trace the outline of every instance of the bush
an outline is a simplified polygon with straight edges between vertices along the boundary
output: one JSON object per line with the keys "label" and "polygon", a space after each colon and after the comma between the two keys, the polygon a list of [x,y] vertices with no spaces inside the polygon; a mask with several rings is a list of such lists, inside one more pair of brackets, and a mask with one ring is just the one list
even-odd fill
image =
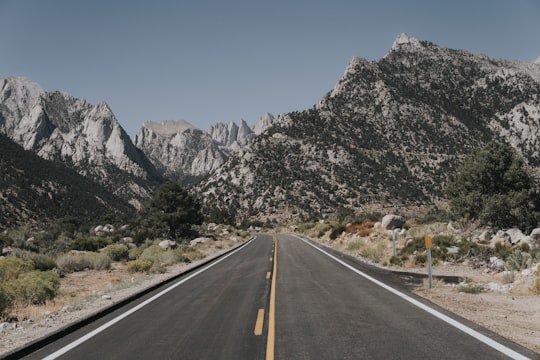
{"label": "bush", "polygon": [[471,294],[478,294],[484,291],[486,289],[481,285],[475,285],[467,284],[465,285],[461,285],[457,288],[458,292],[461,292]]}
{"label": "bush", "polygon": [[107,246],[103,248],[102,253],[106,254],[112,261],[118,261],[127,260],[129,256],[129,249],[126,245],[120,244],[113,244]]}
{"label": "bush", "polygon": [[22,274],[30,271],[34,269],[34,264],[32,260],[22,259],[12,256],[0,259],[0,281],[5,282],[18,278]]}
{"label": "bush", "polygon": [[532,257],[526,252],[524,252],[519,249],[515,249],[508,257],[506,260],[506,266],[508,270],[520,270],[528,268],[532,261]]}
{"label": "bush", "polygon": [[15,257],[26,260],[31,260],[34,264],[34,269],[44,271],[51,270],[56,267],[56,263],[54,257],[50,255],[46,254],[42,254],[25,250],[16,249],[14,253]]}
{"label": "bush", "polygon": [[51,271],[44,271],[34,270],[20,275],[18,278],[10,281],[6,284],[7,293],[13,298],[15,302],[20,302],[24,304],[43,304],[46,300],[54,298],[60,285],[60,280],[59,275]]}
{"label": "bush", "polygon": [[89,253],[77,254],[69,254],[63,255],[58,258],[56,262],[58,269],[65,272],[73,272],[82,271],[88,269],[102,270],[109,269],[111,265],[111,259],[107,255],[98,253],[93,253]]}
{"label": "bush", "polygon": [[139,259],[137,260],[129,261],[127,264],[127,271],[131,273],[138,272],[144,272],[148,273],[152,267],[153,263],[153,262],[149,260]]}
{"label": "bush", "polygon": [[71,246],[71,250],[86,251],[90,251],[94,252],[110,244],[110,239],[98,237],[86,237],[84,238],[79,238],[74,241]]}
{"label": "bush", "polygon": [[134,248],[130,248],[128,254],[128,260],[134,260],[138,258],[142,254],[142,250],[136,247],[132,247]]}
{"label": "bush", "polygon": [[12,302],[11,298],[7,292],[5,288],[4,284],[0,284],[0,314],[2,314],[5,310],[7,308],[12,305],[11,304]]}

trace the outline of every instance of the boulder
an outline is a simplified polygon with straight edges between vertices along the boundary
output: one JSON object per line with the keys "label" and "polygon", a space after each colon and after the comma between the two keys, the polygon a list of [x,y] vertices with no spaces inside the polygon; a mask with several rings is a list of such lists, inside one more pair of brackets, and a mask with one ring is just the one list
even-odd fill
{"label": "boulder", "polygon": [[519,244],[528,243],[530,238],[524,234],[521,230],[516,228],[513,228],[506,231],[506,232],[510,237],[510,241],[512,245],[515,245]]}
{"label": "boulder", "polygon": [[490,242],[490,248],[494,248],[496,243],[509,244],[511,244],[511,236],[507,233],[501,230],[499,230],[492,238]]}
{"label": "boulder", "polygon": [[398,215],[390,214],[385,216],[384,216],[381,223],[382,228],[389,230],[392,230],[398,228],[402,228],[405,223],[405,221],[404,217]]}
{"label": "boulder", "polygon": [[134,239],[131,237],[122,237],[124,238],[120,239],[120,243],[128,245],[129,244],[130,244],[134,243]]}
{"label": "boulder", "polygon": [[529,237],[530,237],[529,244],[531,249],[535,250],[536,249],[540,249],[540,228],[537,228],[533,229]]}
{"label": "boulder", "polygon": [[163,240],[157,245],[163,250],[167,250],[172,249],[177,247],[177,243],[173,241],[169,240]]}
{"label": "boulder", "polygon": [[212,239],[211,238],[203,237],[198,237],[200,238],[196,238],[190,241],[190,245],[193,245],[200,244],[212,241]]}

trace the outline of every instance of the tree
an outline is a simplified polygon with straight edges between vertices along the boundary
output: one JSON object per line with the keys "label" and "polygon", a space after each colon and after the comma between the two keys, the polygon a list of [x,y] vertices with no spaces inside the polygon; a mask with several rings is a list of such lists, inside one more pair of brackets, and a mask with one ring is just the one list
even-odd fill
{"label": "tree", "polygon": [[192,225],[198,225],[202,224],[203,218],[199,201],[179,184],[175,182],[169,181],[157,189],[152,195],[150,202],[148,214],[148,220],[153,223],[150,225],[158,229],[163,229],[169,237],[175,239],[179,237],[189,235]]}
{"label": "tree", "polygon": [[534,180],[527,172],[524,162],[516,153],[510,145],[492,141],[467,158],[456,174],[451,175],[446,188],[446,192],[450,201],[450,211],[454,218],[467,218],[473,220],[478,220],[483,224],[501,228],[517,226],[527,230],[537,225],[539,218],[540,203]]}

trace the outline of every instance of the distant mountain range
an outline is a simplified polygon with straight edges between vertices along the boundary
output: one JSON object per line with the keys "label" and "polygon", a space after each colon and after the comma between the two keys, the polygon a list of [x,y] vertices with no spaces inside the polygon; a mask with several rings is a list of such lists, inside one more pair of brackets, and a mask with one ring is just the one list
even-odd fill
{"label": "distant mountain range", "polygon": [[[94,105],[61,92],[47,92],[30,80],[18,77],[0,78],[0,141],[11,150],[0,155],[0,162],[9,173],[20,174],[17,158],[28,158],[30,151],[50,164],[51,171],[29,174],[33,170],[25,168],[25,177],[39,179],[43,174],[42,184],[59,182],[49,176],[68,170],[92,183],[82,186],[96,193],[93,199],[102,199],[103,209],[113,209],[118,203],[118,211],[129,212],[125,207],[126,202],[139,209],[152,189],[166,178],[194,185],[211,219],[272,220],[317,218],[338,212],[404,211],[435,208],[445,202],[442,189],[447,177],[472,150],[493,139],[507,141],[522,155],[533,172],[540,169],[540,60],[529,63],[493,59],[459,50],[448,49],[401,34],[386,55],[377,62],[353,58],[339,82],[312,109],[274,116],[266,114],[251,128],[245,121],[215,124],[205,132],[182,120],[144,123],[132,143],[106,103]],[[9,177],[0,188],[0,204],[5,210],[12,201],[10,214],[16,214],[24,208],[27,217],[39,217],[26,196],[29,189],[50,198],[56,193],[43,186],[24,188],[21,178]],[[68,188],[76,193],[84,190]],[[21,156],[14,146],[20,146]]]}

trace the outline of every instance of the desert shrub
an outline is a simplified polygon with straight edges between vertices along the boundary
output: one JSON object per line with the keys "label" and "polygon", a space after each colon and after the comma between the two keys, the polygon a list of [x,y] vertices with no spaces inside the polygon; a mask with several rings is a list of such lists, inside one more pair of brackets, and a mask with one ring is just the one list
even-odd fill
{"label": "desert shrub", "polygon": [[7,282],[5,286],[9,295],[13,298],[15,302],[20,302],[24,304],[43,304],[46,300],[54,298],[60,285],[60,280],[59,275],[51,271],[44,271],[34,270],[22,274],[16,279]]}
{"label": "desert shrub", "polygon": [[312,222],[308,222],[306,223],[302,223],[297,226],[297,230],[298,232],[303,234],[307,232],[309,229],[313,228],[316,224]]}
{"label": "desert shrub", "polygon": [[0,314],[2,314],[10,305],[11,307],[12,300],[5,288],[5,284],[0,284]]}
{"label": "desert shrub", "polygon": [[192,247],[183,247],[179,249],[178,250],[182,251],[183,255],[190,261],[185,262],[189,262],[201,259],[205,257],[205,255],[197,249]]}
{"label": "desert shrub", "polygon": [[107,255],[99,253],[91,253],[75,254],[68,254],[57,257],[56,263],[59,270],[66,272],[73,272],[82,271],[86,269],[105,270],[110,268],[111,264],[111,259]]}
{"label": "desert shrub", "polygon": [[498,242],[496,243],[495,244],[494,251],[494,255],[504,260],[508,258],[508,257],[512,252],[512,251],[511,247],[507,246],[503,243],[502,242]]}
{"label": "desert shrub", "polygon": [[402,258],[396,256],[392,256],[389,261],[391,265],[395,265],[399,266],[403,264],[403,262]]}
{"label": "desert shrub", "polygon": [[332,229],[329,236],[330,239],[334,240],[339,236],[345,231],[345,226],[340,224],[340,225],[337,226],[332,228]]}
{"label": "desert shrub", "polygon": [[419,265],[423,265],[427,263],[427,255],[423,254],[417,254],[415,257],[415,264]]}
{"label": "desert shrub", "polygon": [[127,246],[122,244],[112,244],[103,248],[102,253],[106,254],[112,261],[118,261],[127,260],[129,256],[129,250]]}
{"label": "desert shrub", "polygon": [[34,264],[32,260],[18,258],[13,256],[10,256],[0,259],[0,280],[6,282],[18,278],[22,274],[30,271],[34,269]]}
{"label": "desert shrub", "polygon": [[152,267],[153,263],[152,261],[148,260],[141,259],[137,259],[137,260],[128,261],[126,270],[131,273],[140,272],[144,272],[148,273]]}
{"label": "desert shrub", "polygon": [[134,260],[138,258],[142,254],[142,250],[136,247],[132,247],[134,248],[130,248],[128,252],[128,260]]}
{"label": "desert shrub", "polygon": [[44,271],[51,270],[56,267],[56,263],[54,257],[48,254],[42,254],[25,250],[16,249],[14,253],[15,257],[26,260],[31,260],[34,265],[34,269]]}
{"label": "desert shrub", "polygon": [[406,244],[406,246],[402,248],[399,252],[400,255],[410,255],[414,253],[416,251],[421,251],[425,250],[425,241],[424,237],[416,237]]}
{"label": "desert shrub", "polygon": [[363,248],[360,252],[361,256],[366,258],[373,262],[378,263],[380,262],[384,254],[384,247],[382,244],[378,244],[375,246],[367,246]]}
{"label": "desert shrub", "polygon": [[143,251],[139,257],[139,259],[144,260],[149,260],[153,262],[154,263],[159,263],[161,262],[161,258],[164,251],[157,245],[152,245],[143,250]]}
{"label": "desert shrub", "polygon": [[484,291],[485,289],[482,285],[478,285],[466,284],[465,285],[461,285],[457,287],[458,292],[461,292],[471,294],[478,294]]}
{"label": "desert shrub", "polygon": [[357,251],[361,249],[366,246],[364,242],[362,241],[354,241],[350,243],[349,243],[346,248],[349,251]]}
{"label": "desert shrub", "polygon": [[519,250],[521,249],[516,249],[506,258],[506,266],[508,270],[518,270],[526,269],[531,264],[532,260],[531,255],[526,252]]}
{"label": "desert shrub", "polygon": [[81,238],[76,238],[71,245],[71,249],[73,250],[86,251],[90,251],[94,252],[110,244],[111,240],[106,238],[98,237],[85,237]]}

